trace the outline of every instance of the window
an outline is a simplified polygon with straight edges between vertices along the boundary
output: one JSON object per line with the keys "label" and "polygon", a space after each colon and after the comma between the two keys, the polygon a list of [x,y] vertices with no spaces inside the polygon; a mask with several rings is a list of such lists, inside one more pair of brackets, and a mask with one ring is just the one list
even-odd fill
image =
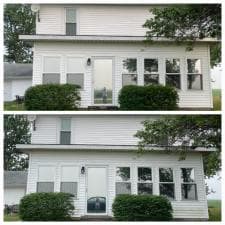
{"label": "window", "polygon": [[67,83],[70,84],[74,84],[80,86],[81,89],[85,88],[84,87],[84,60],[81,58],[71,57],[67,59]]}
{"label": "window", "polygon": [[69,118],[62,118],[61,121],[61,125],[60,140],[60,144],[70,144],[71,142],[71,119]]}
{"label": "window", "polygon": [[160,168],[159,171],[159,185],[160,195],[163,195],[167,197],[172,200],[172,198],[173,200],[175,195],[174,192],[174,187],[173,176],[173,172],[172,168]]}
{"label": "window", "polygon": [[71,36],[76,35],[77,24],[76,23],[76,9],[72,8],[66,8],[66,35]]}
{"label": "window", "polygon": [[43,84],[51,84],[49,83],[59,84],[60,82],[60,57],[44,57],[43,70]]}
{"label": "window", "polygon": [[61,167],[61,181],[60,190],[61,192],[73,194],[76,199],[77,197],[78,188],[79,172],[79,167],[73,166],[65,166]]}
{"label": "window", "polygon": [[131,190],[130,173],[130,167],[117,167],[116,170],[116,195],[121,194],[131,194]]}
{"label": "window", "polygon": [[181,178],[182,182],[181,186],[182,194],[182,200],[197,200],[197,188],[195,183],[194,174],[194,169],[192,168],[181,168]]}
{"label": "window", "polygon": [[40,166],[38,170],[38,177],[37,188],[37,192],[54,192],[54,181],[55,169],[54,167],[46,166]]}
{"label": "window", "polygon": [[144,83],[145,85],[158,84],[159,82],[158,65],[158,59],[144,59]]}
{"label": "window", "polygon": [[166,62],[166,85],[172,86],[178,89],[182,88],[181,87],[180,80],[180,60],[178,59],[167,59]]}
{"label": "window", "polygon": [[188,89],[195,90],[202,90],[203,88],[202,78],[201,69],[201,63],[200,59],[187,59],[188,75],[187,73],[188,85]]}
{"label": "window", "polygon": [[137,59],[135,58],[128,58],[124,60],[123,61],[122,81],[122,86],[131,85],[136,85],[137,83]]}
{"label": "window", "polygon": [[138,170],[138,193],[139,195],[146,194],[151,194],[153,193],[152,182],[152,173],[151,168],[147,167],[139,167]]}

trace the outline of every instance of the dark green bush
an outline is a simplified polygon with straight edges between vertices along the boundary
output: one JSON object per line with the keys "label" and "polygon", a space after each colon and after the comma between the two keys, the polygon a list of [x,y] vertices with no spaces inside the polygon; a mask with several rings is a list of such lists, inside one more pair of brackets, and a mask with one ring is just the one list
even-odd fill
{"label": "dark green bush", "polygon": [[23,197],[20,202],[19,208],[19,212],[20,218],[24,221],[58,221],[71,220],[71,215],[74,209],[74,207],[71,194],[63,193],[33,193]]}
{"label": "dark green bush", "polygon": [[173,110],[177,108],[178,99],[179,99],[177,92],[175,88],[169,86],[155,85],[144,86],[128,85],[129,86],[124,86],[121,90],[119,96],[119,102],[121,110]]}
{"label": "dark green bush", "polygon": [[167,198],[162,196],[146,195],[118,195],[115,199],[112,207],[113,209],[113,213],[116,220],[121,221],[167,221],[172,220],[172,208],[171,204]]}
{"label": "dark green bush", "polygon": [[80,96],[79,89],[77,85],[67,84],[46,84],[44,85],[38,85],[28,88],[25,94],[25,108],[28,110],[72,110],[77,109],[80,103]]}

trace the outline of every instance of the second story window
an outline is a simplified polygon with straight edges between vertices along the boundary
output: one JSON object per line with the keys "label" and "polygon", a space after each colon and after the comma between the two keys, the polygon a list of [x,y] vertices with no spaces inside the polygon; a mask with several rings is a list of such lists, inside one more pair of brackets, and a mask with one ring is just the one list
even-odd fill
{"label": "second story window", "polygon": [[60,139],[60,144],[71,144],[71,119],[69,118],[62,118],[61,120],[61,124]]}
{"label": "second story window", "polygon": [[71,36],[76,35],[77,24],[76,21],[76,9],[72,8],[66,8],[66,35]]}
{"label": "second story window", "polygon": [[137,59],[135,58],[128,58],[124,60],[123,61],[122,81],[122,86],[131,85],[136,85],[137,83]]}

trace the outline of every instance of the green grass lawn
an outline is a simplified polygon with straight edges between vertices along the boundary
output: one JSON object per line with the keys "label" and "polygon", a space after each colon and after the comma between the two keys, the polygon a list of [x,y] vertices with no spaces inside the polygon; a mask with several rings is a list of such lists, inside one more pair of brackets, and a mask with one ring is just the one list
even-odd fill
{"label": "green grass lawn", "polygon": [[22,103],[23,104],[19,104],[13,101],[14,102],[4,102],[4,110],[13,111],[21,111],[25,110],[24,104]]}
{"label": "green grass lawn", "polygon": [[209,221],[221,221],[221,200],[208,200],[208,204],[209,216]]}
{"label": "green grass lawn", "polygon": [[10,215],[4,215],[4,221],[10,222],[19,221],[20,221],[19,215],[17,214],[14,214]]}
{"label": "green grass lawn", "polygon": [[213,110],[221,110],[221,89],[214,89],[212,90],[213,96]]}

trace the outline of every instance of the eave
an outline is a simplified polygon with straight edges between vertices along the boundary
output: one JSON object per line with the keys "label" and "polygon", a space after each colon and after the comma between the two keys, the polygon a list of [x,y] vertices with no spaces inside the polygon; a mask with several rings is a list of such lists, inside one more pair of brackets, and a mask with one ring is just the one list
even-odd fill
{"label": "eave", "polygon": [[[68,42],[142,42],[146,41],[146,37],[144,36],[122,36],[92,35],[77,35],[75,36],[57,35],[37,34],[35,35],[19,35],[19,39],[25,41],[35,42],[39,41],[47,41]],[[211,38],[204,38],[206,39],[202,39],[196,40],[196,42],[203,43],[214,43],[219,42],[219,40]],[[173,40],[166,38],[160,37],[151,38],[153,42],[175,42],[175,40]]]}
{"label": "eave", "polygon": [[[111,151],[128,152],[126,151],[133,152],[138,151],[138,146],[136,145],[111,145],[81,144],[72,144],[68,145],[54,144],[18,144],[17,143],[16,148],[22,152],[27,153],[29,153],[35,151],[62,151],[60,150],[67,151],[94,151],[92,152],[101,151]],[[209,148],[201,147],[191,148],[189,147],[186,149],[190,152],[211,152],[217,150],[214,148]],[[151,146],[144,149],[147,151],[152,151],[161,152],[169,150],[166,147],[162,146],[163,147],[157,146]],[[177,147],[172,148],[172,150],[170,146],[171,151],[178,151]]]}

